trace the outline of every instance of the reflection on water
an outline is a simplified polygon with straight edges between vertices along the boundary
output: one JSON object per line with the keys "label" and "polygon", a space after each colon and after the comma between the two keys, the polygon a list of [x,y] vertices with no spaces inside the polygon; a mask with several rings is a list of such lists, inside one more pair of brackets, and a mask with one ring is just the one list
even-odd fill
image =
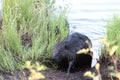
{"label": "reflection on water", "polygon": [[70,29],[71,33],[74,32],[79,32],[85,34],[90,37],[93,43],[93,48],[94,46],[95,51],[99,52],[99,50],[100,44],[99,39],[104,36],[106,28],[105,27],[105,22],[108,18],[112,16],[115,11],[120,11],[120,1],[118,0],[103,0],[99,1],[93,0],[62,0],[64,1],[60,0],[56,0],[58,1],[58,5],[68,5],[67,16],[68,21],[70,25]]}
{"label": "reflection on water", "polygon": [[120,12],[120,0],[57,0],[56,4],[59,5],[63,6],[62,7],[67,5],[67,19],[69,23],[70,27],[70,33],[77,32],[78,32],[82,33],[86,35],[92,40],[93,46],[94,49],[96,54],[93,56],[96,58],[98,58],[98,54],[100,53],[100,49],[101,45],[99,41],[99,39],[103,37],[105,34],[106,30],[105,25],[106,23],[105,22],[109,19],[107,18],[111,18],[111,17],[116,11],[119,12]]}

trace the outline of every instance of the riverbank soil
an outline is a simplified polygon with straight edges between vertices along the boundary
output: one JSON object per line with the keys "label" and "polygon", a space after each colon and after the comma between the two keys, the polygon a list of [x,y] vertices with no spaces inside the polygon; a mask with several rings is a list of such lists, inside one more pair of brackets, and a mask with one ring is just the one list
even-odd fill
{"label": "riverbank soil", "polygon": [[[40,72],[45,76],[45,79],[39,79],[42,80],[93,80],[87,77],[85,77],[83,76],[85,71],[89,71],[97,73],[95,72],[97,71],[93,68],[89,69],[84,70],[86,69],[83,70],[75,71],[71,73],[68,75],[67,74],[65,70],[57,70],[53,68],[48,68],[45,70]],[[21,70],[16,70],[12,73],[2,72],[0,72],[0,77],[5,78],[2,80],[28,80],[29,72],[28,70],[24,70],[20,71]],[[101,62],[100,63],[100,68],[101,66],[100,70],[102,78],[102,80],[112,80],[110,76],[109,75],[110,71],[111,73],[112,71],[108,69],[108,64]],[[120,63],[118,66],[119,71],[120,70],[119,65],[120,67]],[[119,79],[113,78],[113,80],[117,80]]]}
{"label": "riverbank soil", "polygon": [[[72,73],[71,72],[68,76],[66,72],[67,71],[56,70],[52,68],[49,68],[43,71],[40,72],[45,76],[45,79],[39,79],[42,80],[93,80],[87,77],[84,77],[83,74],[83,72],[81,71],[76,72]],[[30,72],[25,70],[23,71],[16,70],[12,73],[2,72],[0,72],[0,74],[4,79],[2,80],[28,80],[29,73]]]}

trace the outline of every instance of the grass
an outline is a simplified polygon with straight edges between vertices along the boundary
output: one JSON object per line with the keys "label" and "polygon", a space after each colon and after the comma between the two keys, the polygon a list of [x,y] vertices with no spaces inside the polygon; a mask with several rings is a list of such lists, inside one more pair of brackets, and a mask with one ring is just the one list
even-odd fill
{"label": "grass", "polygon": [[106,37],[107,35],[107,40],[111,45],[115,45],[119,46],[115,54],[117,57],[120,56],[120,18],[118,14],[115,14],[112,19],[113,20],[108,21],[106,27],[107,25],[107,30]]}
{"label": "grass", "polygon": [[59,41],[64,39],[65,36],[66,38],[68,31],[68,25],[66,25],[66,22],[65,11],[59,9],[59,13],[56,13],[55,11],[54,2],[56,1],[52,0],[4,0],[3,3],[3,15],[2,32],[0,32],[0,62],[1,60],[0,67],[0,71],[12,71],[15,69],[21,69],[26,60],[31,60],[33,61],[40,60],[44,62],[45,62],[49,61],[46,59],[51,58],[53,49],[55,44]]}
{"label": "grass", "polygon": [[[109,20],[106,25],[107,26],[106,33],[106,37],[102,39],[101,40],[104,46],[102,48],[102,52],[100,58],[100,62],[105,63],[108,68],[107,67],[108,71],[107,76],[109,76],[111,80],[115,79],[113,78],[118,78],[116,79],[120,80],[120,74],[119,70],[120,70],[119,66],[120,52],[120,41],[119,43],[120,39],[120,18],[118,14],[114,14],[112,18],[110,19]],[[104,75],[103,73],[102,76]]]}
{"label": "grass", "polygon": [[[110,79],[111,80],[120,80],[120,71],[119,64],[120,66],[119,61],[118,55],[117,58],[115,54],[119,47],[118,46],[114,44],[115,45],[112,45],[108,42],[107,42],[106,38],[102,38],[104,39],[101,39],[102,44],[103,42],[104,47],[105,48],[101,50],[105,51],[101,53],[103,54],[101,54],[99,63],[96,64],[95,68],[97,72],[97,77],[95,74],[95,73],[89,71],[84,74],[86,76],[88,76],[92,78],[97,78],[95,77],[99,78],[99,80],[104,80],[102,78],[106,77]],[[101,67],[100,69],[100,65],[103,66],[103,65],[107,67]],[[105,73],[103,73],[104,68],[106,68],[105,71]]]}
{"label": "grass", "polygon": [[1,76],[0,75],[0,80],[4,80],[5,79]]}

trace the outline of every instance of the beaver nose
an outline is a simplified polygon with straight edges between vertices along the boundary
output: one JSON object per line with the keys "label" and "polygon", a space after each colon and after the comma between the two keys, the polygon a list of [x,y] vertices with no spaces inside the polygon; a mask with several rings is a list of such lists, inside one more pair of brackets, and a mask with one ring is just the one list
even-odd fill
{"label": "beaver nose", "polygon": [[53,57],[52,60],[55,62],[57,62],[57,57]]}

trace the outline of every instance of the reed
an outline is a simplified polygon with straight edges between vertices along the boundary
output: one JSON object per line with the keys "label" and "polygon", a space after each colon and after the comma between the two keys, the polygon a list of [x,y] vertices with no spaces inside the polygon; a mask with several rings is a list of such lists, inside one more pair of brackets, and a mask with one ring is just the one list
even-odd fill
{"label": "reed", "polygon": [[42,61],[45,62],[49,61],[46,59],[51,58],[51,57],[54,45],[59,41],[63,39],[67,36],[68,32],[68,26],[66,23],[65,10],[63,10],[59,9],[59,13],[56,13],[55,10],[54,4],[55,0],[3,0],[3,15],[2,32],[0,32],[0,62],[1,60],[0,66],[0,70],[5,71],[11,71],[17,68],[20,69],[21,69],[26,60],[30,60],[35,61],[39,59],[42,63]]}
{"label": "reed", "polygon": [[106,27],[107,25],[107,33],[106,31],[107,40],[111,45],[115,45],[119,46],[115,54],[118,58],[120,55],[120,18],[118,14],[115,14],[109,22],[108,20]]}

